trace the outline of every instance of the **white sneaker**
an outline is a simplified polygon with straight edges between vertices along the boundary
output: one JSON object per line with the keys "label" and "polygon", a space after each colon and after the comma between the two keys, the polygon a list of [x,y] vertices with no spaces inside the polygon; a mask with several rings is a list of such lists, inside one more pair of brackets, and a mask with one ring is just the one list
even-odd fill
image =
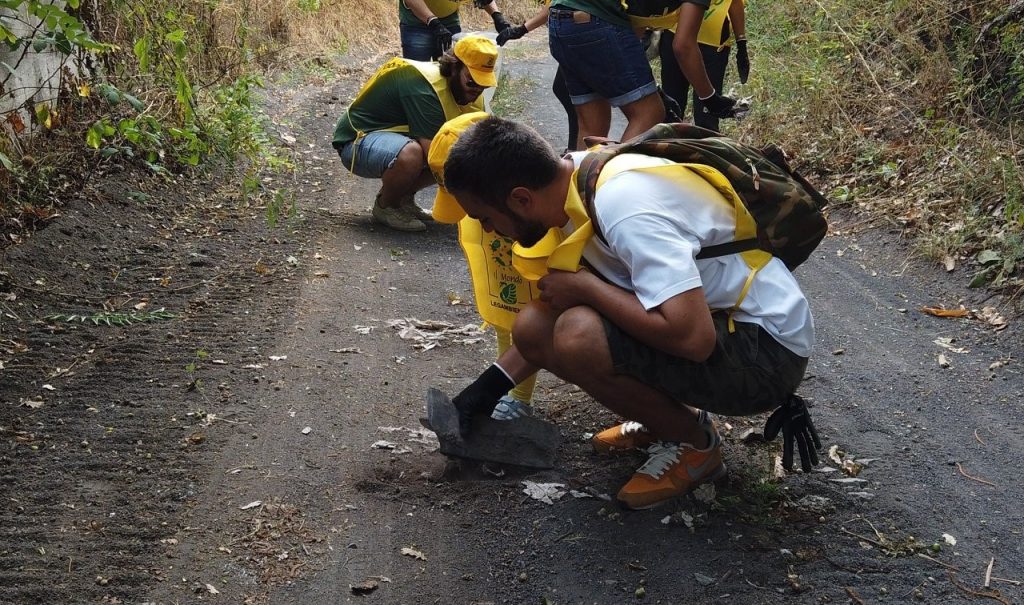
{"label": "white sneaker", "polygon": [[532,416],[532,409],[530,405],[526,403],[514,398],[510,395],[505,395],[499,401],[492,412],[491,418],[497,420],[510,420],[518,418],[522,416]]}

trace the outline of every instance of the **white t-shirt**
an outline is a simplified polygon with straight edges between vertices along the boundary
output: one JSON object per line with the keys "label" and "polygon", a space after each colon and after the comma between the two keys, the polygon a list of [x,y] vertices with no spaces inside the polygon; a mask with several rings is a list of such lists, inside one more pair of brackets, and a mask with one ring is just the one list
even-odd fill
{"label": "white t-shirt", "polygon": [[[633,291],[648,311],[680,293],[701,287],[711,309],[729,309],[734,306],[751,271],[739,254],[695,260],[702,247],[735,241],[735,221],[732,206],[708,183],[698,176],[685,188],[664,176],[636,171],[624,171],[610,178],[599,188],[595,198],[596,221],[608,242],[607,246],[596,234],[586,245],[583,256],[603,277],[618,286]],[[760,325],[781,344],[799,356],[809,357],[813,347],[814,329],[809,304],[794,277],[781,260],[773,258],[757,274],[740,307],[732,316],[735,321]],[[575,153],[571,156],[578,167],[585,153]],[[562,230],[568,234],[575,228],[570,222]]]}

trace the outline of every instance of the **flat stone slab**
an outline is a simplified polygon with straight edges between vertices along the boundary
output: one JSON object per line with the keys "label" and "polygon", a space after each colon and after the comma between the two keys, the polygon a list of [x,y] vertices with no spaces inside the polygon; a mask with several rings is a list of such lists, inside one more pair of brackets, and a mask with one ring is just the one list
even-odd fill
{"label": "flat stone slab", "polygon": [[560,440],[559,430],[554,424],[531,416],[525,416],[511,420],[495,420],[482,414],[473,418],[470,434],[465,438],[460,434],[458,412],[449,398],[438,389],[430,388],[427,393],[427,418],[420,419],[422,424],[437,434],[440,444],[440,451],[447,456],[489,462],[543,469],[553,468]]}

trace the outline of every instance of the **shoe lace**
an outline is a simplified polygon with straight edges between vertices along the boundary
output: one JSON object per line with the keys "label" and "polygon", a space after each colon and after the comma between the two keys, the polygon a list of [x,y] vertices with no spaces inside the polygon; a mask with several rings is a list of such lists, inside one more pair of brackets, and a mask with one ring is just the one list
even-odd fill
{"label": "shoe lace", "polygon": [[641,432],[647,432],[646,427],[642,424],[638,422],[634,421],[627,421],[621,425],[621,434],[624,436],[634,433]]}
{"label": "shoe lace", "polygon": [[680,452],[680,445],[676,443],[666,442],[656,442],[647,449],[650,458],[638,469],[637,473],[644,473],[656,479],[660,478],[670,466],[678,461]]}

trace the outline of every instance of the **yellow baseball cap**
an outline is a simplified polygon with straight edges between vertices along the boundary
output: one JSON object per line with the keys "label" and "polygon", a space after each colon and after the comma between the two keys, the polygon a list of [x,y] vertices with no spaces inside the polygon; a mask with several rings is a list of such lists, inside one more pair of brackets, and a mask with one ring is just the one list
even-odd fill
{"label": "yellow baseball cap", "polygon": [[432,210],[432,216],[437,222],[453,224],[459,222],[466,214],[454,197],[446,189],[444,185],[444,165],[448,158],[451,148],[457,141],[460,135],[471,125],[489,116],[486,112],[474,112],[461,115],[443,124],[432,140],[427,156],[428,165],[438,185],[438,189]]}
{"label": "yellow baseball cap", "polygon": [[459,39],[454,46],[454,55],[468,68],[474,82],[484,87],[495,87],[497,83],[495,71],[498,55],[498,48],[495,42],[488,38],[477,35],[471,35]]}

